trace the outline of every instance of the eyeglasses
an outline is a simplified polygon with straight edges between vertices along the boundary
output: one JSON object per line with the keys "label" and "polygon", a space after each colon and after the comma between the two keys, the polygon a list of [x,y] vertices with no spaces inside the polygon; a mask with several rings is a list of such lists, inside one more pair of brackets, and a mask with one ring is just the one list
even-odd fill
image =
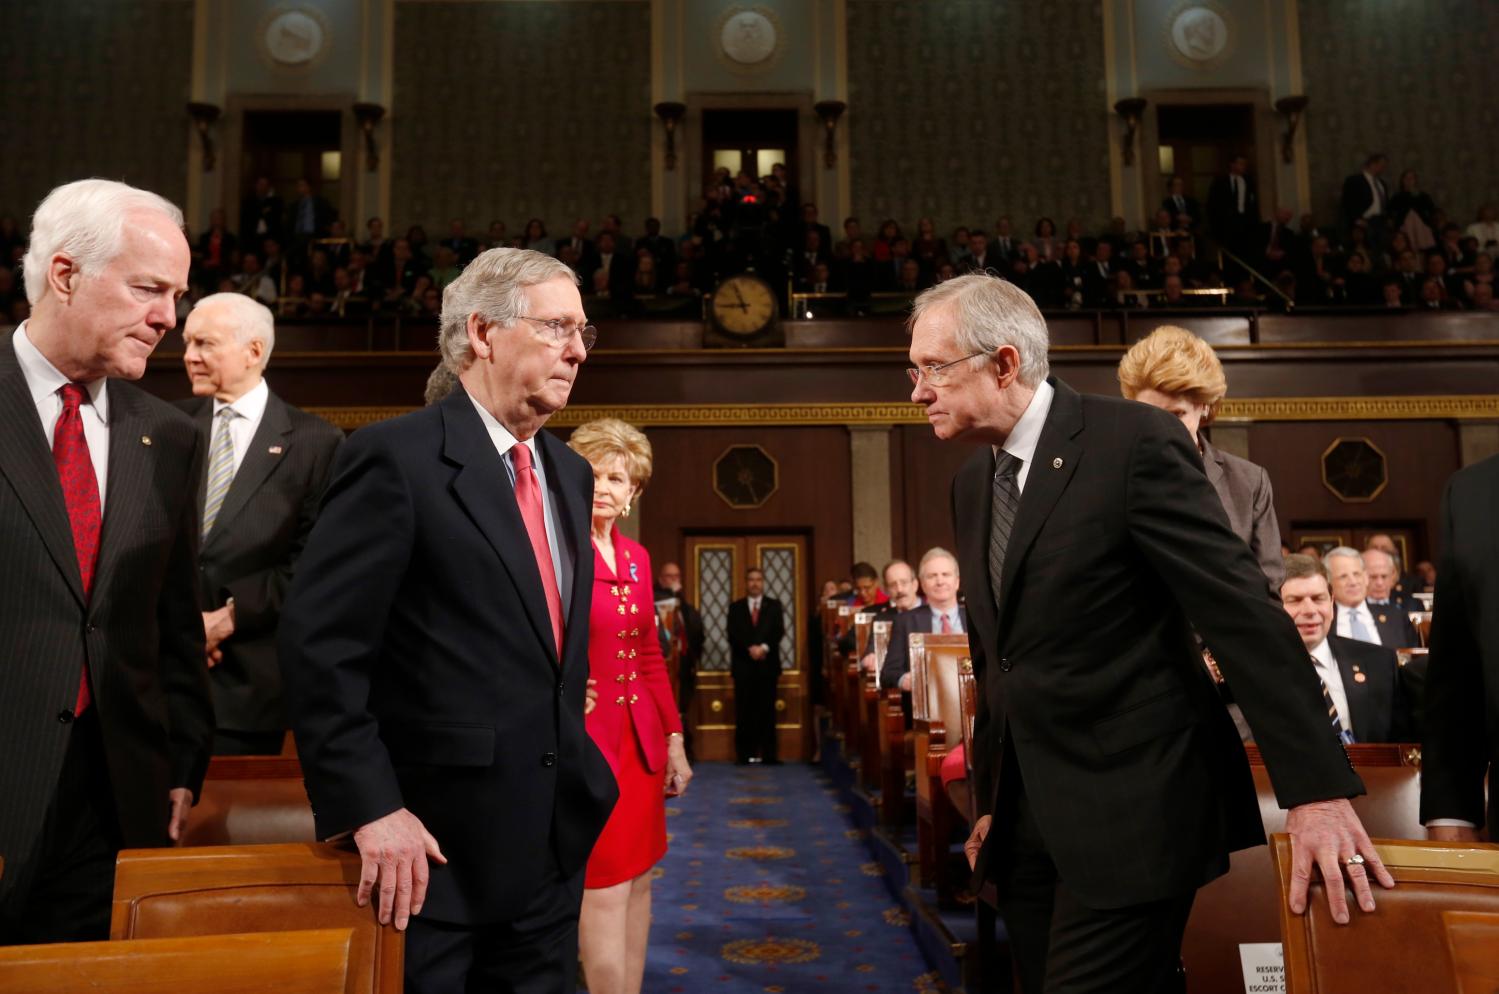
{"label": "eyeglasses", "polygon": [[553,344],[564,345],[576,334],[580,337],[585,350],[591,350],[596,343],[598,332],[596,326],[589,324],[580,325],[561,319],[542,319],[520,315],[520,319],[528,321],[545,329]]}
{"label": "eyeglasses", "polygon": [[951,375],[947,370],[956,365],[973,358],[988,355],[984,352],[977,352],[943,364],[930,364],[919,367],[907,367],[906,373],[913,386],[919,386],[923,379],[930,386],[940,386],[945,384]]}

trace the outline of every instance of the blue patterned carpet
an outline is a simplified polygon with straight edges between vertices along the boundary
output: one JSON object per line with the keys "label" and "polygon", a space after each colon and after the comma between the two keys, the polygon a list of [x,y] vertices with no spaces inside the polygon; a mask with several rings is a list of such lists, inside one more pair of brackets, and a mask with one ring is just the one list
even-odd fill
{"label": "blue patterned carpet", "polygon": [[644,988],[653,994],[773,994],[815,991],[933,994],[942,989],[936,975],[929,972],[912,936],[908,912],[890,898],[879,863],[873,862],[862,830],[853,827],[835,788],[821,771],[797,763],[770,768],[701,763],[687,796],[668,802],[669,852],[656,872],[653,921]]}

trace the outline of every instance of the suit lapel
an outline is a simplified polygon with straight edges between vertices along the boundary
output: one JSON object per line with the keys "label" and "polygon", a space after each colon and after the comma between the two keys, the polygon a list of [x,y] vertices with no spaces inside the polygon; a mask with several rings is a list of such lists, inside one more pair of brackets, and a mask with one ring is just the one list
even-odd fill
{"label": "suit lapel", "polygon": [[1347,652],[1339,652],[1335,642],[1329,638],[1329,646],[1342,678],[1344,693],[1351,714],[1346,717],[1357,741],[1365,742],[1369,734],[1368,719],[1372,711],[1368,683],[1356,680],[1357,673],[1353,665],[1347,658]]}
{"label": "suit lapel", "polygon": [[1075,471],[1083,450],[1073,439],[1083,428],[1080,396],[1064,383],[1052,379],[1055,391],[1051,408],[1042,431],[1016,514],[1004,560],[999,618],[1005,620],[1012,601],[1011,595],[1018,572],[1034,541]]}
{"label": "suit lapel", "polygon": [[[537,444],[543,455],[549,488],[556,497],[561,520],[557,522],[559,535],[566,547],[561,551],[563,560],[570,556],[573,566],[571,574],[572,590],[562,594],[568,598],[567,632],[579,623],[586,633],[592,596],[593,554],[591,539],[591,478],[585,487],[575,468],[571,472],[565,457],[570,451],[561,440],[543,430],[537,434]],[[621,575],[620,557],[616,554],[616,577]]]}
{"label": "suit lapel", "polygon": [[987,449],[981,451],[964,464],[954,489],[954,513],[957,522],[972,522],[972,528],[959,531],[967,537],[958,551],[961,558],[961,571],[971,592],[966,599],[971,625],[981,632],[994,632],[997,621],[994,610],[995,598],[987,567],[987,546],[992,514],[992,479],[994,462],[992,454]]}
{"label": "suit lapel", "polygon": [[559,664],[540,576],[528,535],[505,467],[466,391],[458,389],[442,402],[444,426],[444,457],[461,467],[451,486],[454,495],[499,557],[520,594],[523,609],[540,643],[545,647],[555,665]]}
{"label": "suit lapel", "polygon": [[[273,394],[269,394],[262,419],[234,476],[212,529],[204,541],[205,549],[227,530],[227,526],[287,456],[293,443],[291,421],[284,402]],[[211,413],[212,402],[206,405]]]}
{"label": "suit lapel", "polygon": [[95,584],[91,597],[92,603],[99,604],[101,587],[117,573],[120,558],[134,536],[139,534],[143,509],[149,505],[151,484],[154,473],[155,448],[145,441],[150,434],[140,399],[129,386],[118,380],[111,380],[109,387],[110,434],[107,484]]}
{"label": "suit lapel", "polygon": [[0,422],[13,427],[0,432],[0,473],[10,484],[38,531],[52,559],[64,576],[80,605],[85,603],[72,534],[56,466],[46,444],[46,437],[11,342],[8,337],[0,346]]}

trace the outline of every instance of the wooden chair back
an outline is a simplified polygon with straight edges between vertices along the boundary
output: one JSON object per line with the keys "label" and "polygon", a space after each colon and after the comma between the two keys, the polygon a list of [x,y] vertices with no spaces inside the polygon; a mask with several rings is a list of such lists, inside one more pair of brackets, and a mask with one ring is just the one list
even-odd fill
{"label": "wooden chair back", "polygon": [[212,758],[198,804],[192,810],[182,844],[186,847],[304,842],[316,841],[313,815],[297,757],[228,756]]}
{"label": "wooden chair back", "polygon": [[[961,710],[961,740],[964,751],[964,763],[966,778],[971,785],[973,781],[974,759],[973,737],[976,717],[977,699],[976,675],[973,670],[971,658],[965,658],[960,665],[958,672],[959,702]],[[969,809],[966,813],[970,822],[976,821],[977,813],[974,792],[969,790]]]}
{"label": "wooden chair back", "polygon": [[873,612],[859,611],[854,614],[855,660],[861,660],[870,650],[873,624],[876,616]]}
{"label": "wooden chair back", "polygon": [[908,636],[908,654],[911,666],[913,720],[926,723],[941,722],[941,681],[936,675],[939,659],[946,656],[952,671],[952,686],[950,692],[956,701],[956,669],[958,659],[968,655],[967,635],[960,634],[946,635],[916,632]]}
{"label": "wooden chair back", "polygon": [[1271,852],[1279,885],[1287,994],[1365,994],[1376,989],[1384,994],[1418,994],[1456,990],[1454,968],[1448,952],[1443,911],[1476,911],[1499,914],[1499,845],[1451,844],[1392,840],[1377,843],[1378,853],[1397,883],[1393,891],[1375,887],[1378,911],[1370,916],[1351,908],[1352,926],[1336,925],[1328,912],[1324,885],[1314,873],[1305,915],[1291,915],[1286,900],[1292,871],[1290,837],[1279,832],[1271,839]]}
{"label": "wooden chair back", "polygon": [[875,621],[872,627],[872,645],[871,650],[875,657],[875,686],[880,687],[879,676],[888,651],[890,634],[893,626],[892,622],[887,620]]}
{"label": "wooden chair back", "polygon": [[289,994],[355,994],[358,988],[353,967],[353,932],[348,928],[148,939],[128,942],[107,941],[0,947],[0,989],[10,994],[75,994],[81,990],[104,994],[178,994],[196,991],[212,991],[216,994],[260,994],[269,990]]}
{"label": "wooden chair back", "polygon": [[1449,954],[1453,962],[1457,994],[1492,994],[1499,989],[1499,914],[1464,911],[1443,911],[1442,916]]}
{"label": "wooden chair back", "polygon": [[1419,637],[1419,646],[1423,648],[1429,645],[1430,632],[1432,620],[1432,611],[1428,610],[1410,612],[1409,617],[1413,626],[1416,630]]}
{"label": "wooden chair back", "polygon": [[360,875],[360,858],[352,850],[328,844],[309,843],[121,851],[117,861],[111,930],[113,940],[328,928],[352,930],[351,957],[355,967],[351,994],[399,994],[402,988],[403,933],[377,922],[375,901],[360,909],[354,901]]}

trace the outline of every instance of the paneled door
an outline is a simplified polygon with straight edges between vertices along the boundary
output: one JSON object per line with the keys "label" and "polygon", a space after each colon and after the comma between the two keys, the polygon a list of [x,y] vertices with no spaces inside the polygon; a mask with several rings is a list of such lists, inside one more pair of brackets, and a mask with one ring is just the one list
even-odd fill
{"label": "paneled door", "polygon": [[806,537],[798,535],[712,535],[688,537],[684,562],[684,587],[704,618],[705,644],[696,677],[696,689],[689,711],[697,759],[731,761],[734,757],[735,706],[726,626],[729,604],[746,596],[745,573],[753,565],[765,572],[766,595],[782,602],[787,627],[780,648],[782,671],[776,697],[779,756],[790,761],[807,756],[809,747],[807,677],[803,663],[808,629],[806,616]]}

